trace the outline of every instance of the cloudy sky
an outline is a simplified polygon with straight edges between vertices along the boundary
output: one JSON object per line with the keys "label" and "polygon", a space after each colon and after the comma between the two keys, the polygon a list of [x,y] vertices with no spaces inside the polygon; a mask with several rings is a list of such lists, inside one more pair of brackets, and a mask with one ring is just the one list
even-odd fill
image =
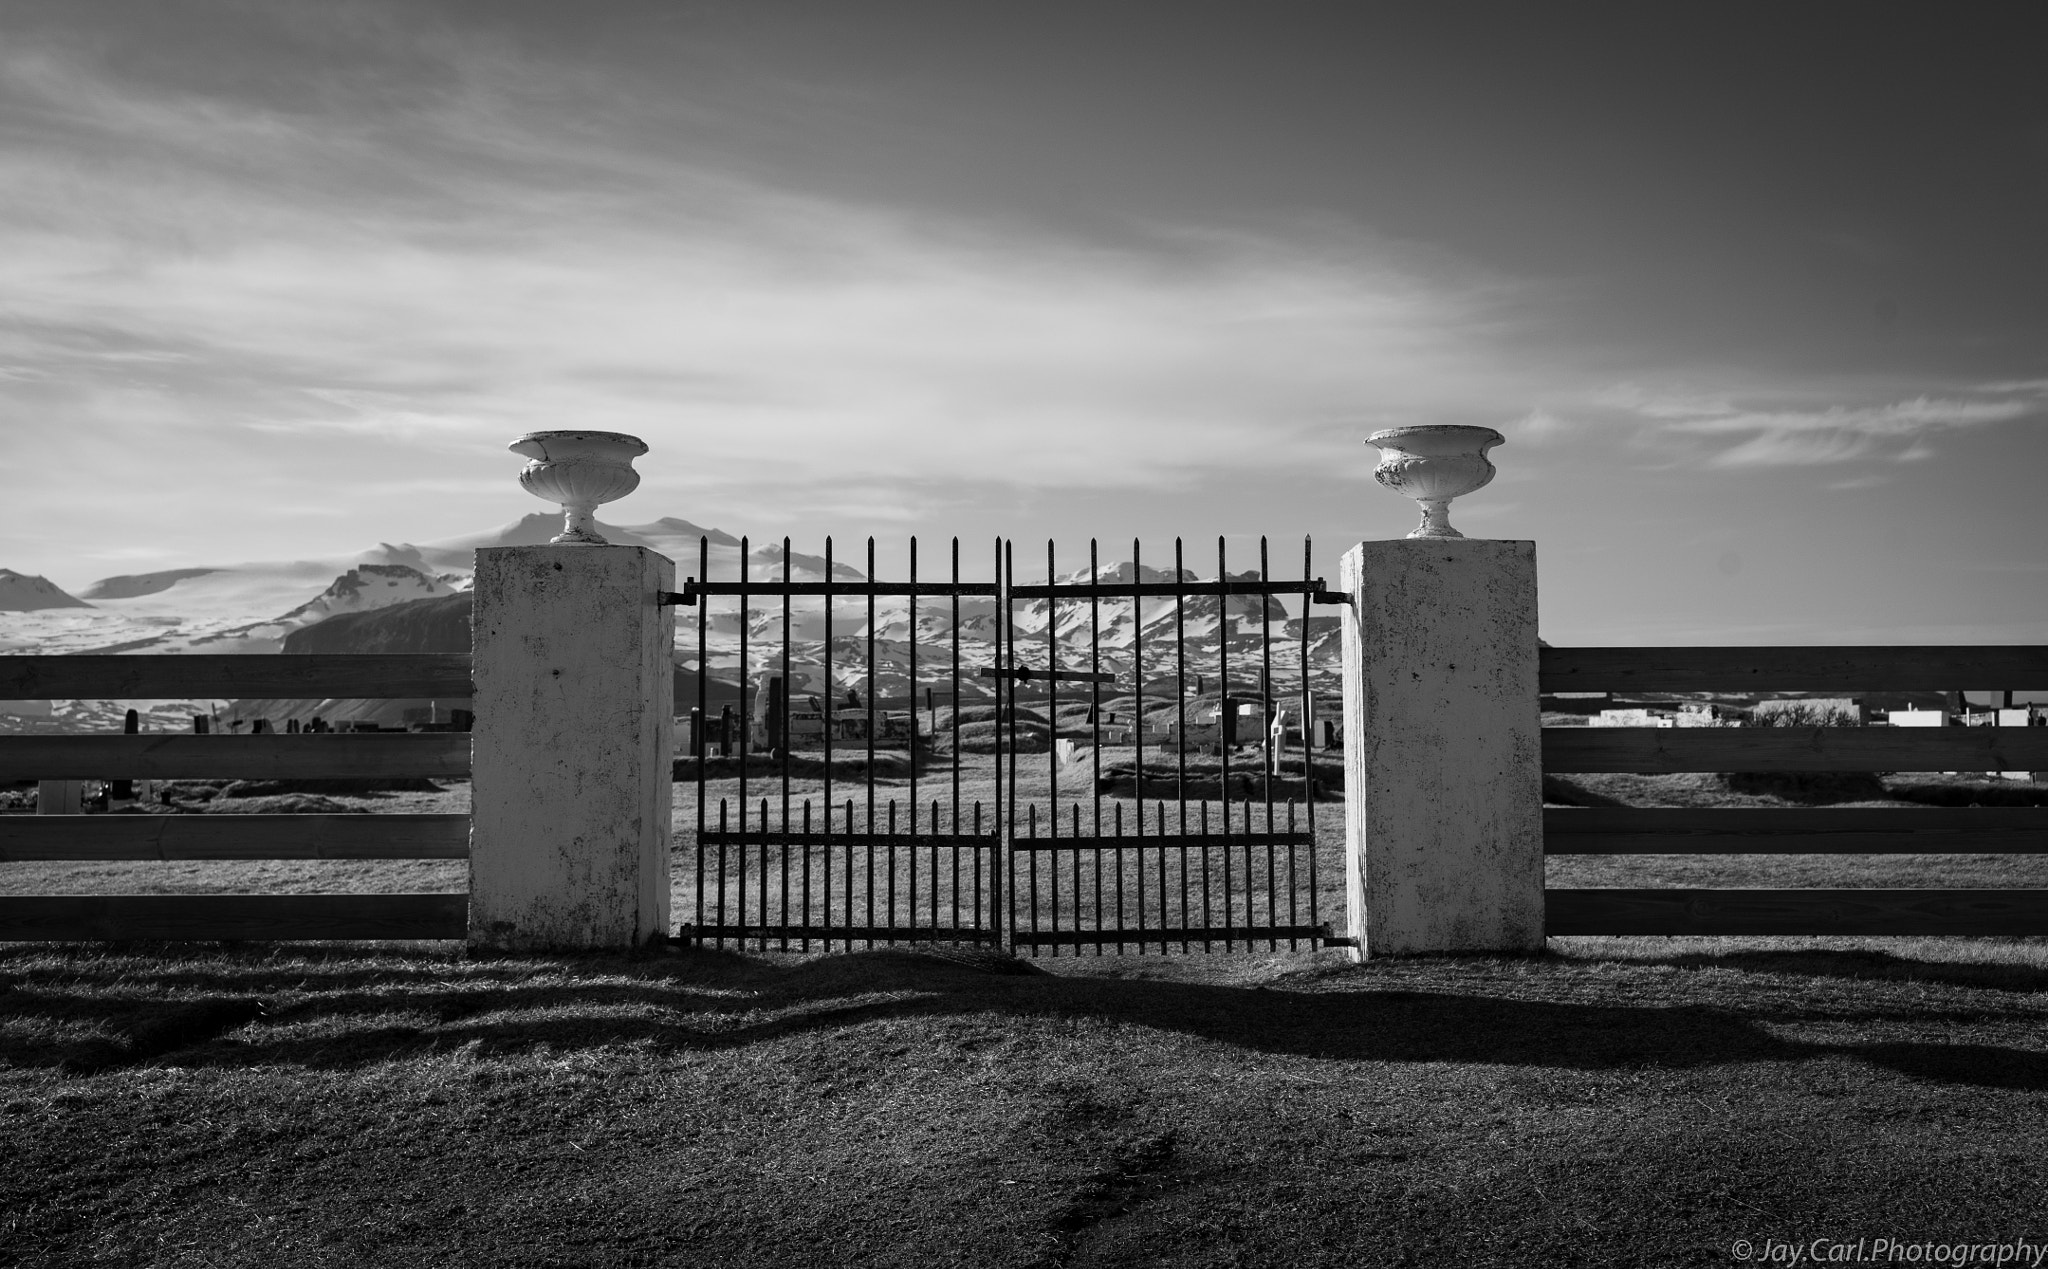
{"label": "cloudy sky", "polygon": [[617,524],[674,516],[815,550],[823,537],[1025,542],[1143,541],[1156,562],[1178,535],[1248,564],[1263,533],[1292,568],[1309,533],[1322,572],[1351,541],[1404,534],[1414,506],[1372,484],[1372,429],[1429,421],[1488,424],[1507,434],[1494,484],[1453,507],[1467,533],[1538,541],[1546,634],[1557,643],[2048,641],[2048,92],[2026,6],[1708,5],[709,3],[0,3],[0,564],[78,589],[107,574],[348,552],[471,533],[535,510],[504,444],[529,429],[599,427],[646,438],[642,489],[603,514]]}

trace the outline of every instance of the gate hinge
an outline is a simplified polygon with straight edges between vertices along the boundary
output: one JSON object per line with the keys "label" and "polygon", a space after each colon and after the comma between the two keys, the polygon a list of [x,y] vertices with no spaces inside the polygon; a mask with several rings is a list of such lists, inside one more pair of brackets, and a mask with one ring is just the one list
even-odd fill
{"label": "gate hinge", "polygon": [[658,605],[663,606],[679,605],[696,606],[701,602],[702,596],[696,591],[696,578],[690,577],[685,580],[683,588],[680,592],[659,592],[657,596]]}
{"label": "gate hinge", "polygon": [[1327,605],[1350,604],[1354,602],[1352,595],[1346,592],[1329,591],[1324,580],[1319,578],[1314,581],[1312,588],[1308,593],[1311,603]]}

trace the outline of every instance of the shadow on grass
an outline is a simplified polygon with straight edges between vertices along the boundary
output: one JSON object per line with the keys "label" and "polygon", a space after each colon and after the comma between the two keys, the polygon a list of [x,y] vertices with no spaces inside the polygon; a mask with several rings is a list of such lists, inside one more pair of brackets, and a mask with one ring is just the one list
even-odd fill
{"label": "shadow on grass", "polygon": [[[962,1018],[1091,1020],[1176,1034],[1242,1049],[1340,1062],[1465,1064],[1558,1069],[1693,1068],[1846,1055],[1935,1084],[2048,1090],[2048,1054],[1993,1045],[1902,1042],[1811,1043],[1775,1037],[1760,1024],[1783,1020],[1768,1004],[1745,1012],[1698,1004],[1627,1005],[1512,997],[1497,980],[1487,994],[1383,988],[1384,978],[1329,973],[1312,980],[1313,989],[1034,974],[1001,975],[909,951],[882,950],[778,964],[705,950],[646,957],[525,958],[477,962],[427,958],[300,957],[288,962],[229,953],[168,965],[160,980],[143,957],[131,957],[103,984],[71,962],[0,957],[0,1064],[91,1073],[155,1060],[183,1066],[348,1068],[462,1052],[478,1057],[608,1049],[665,1052],[728,1052],[790,1036],[834,1032],[880,1022]],[[1759,954],[1756,966],[1826,962]]]}
{"label": "shadow on grass", "polygon": [[1659,965],[1688,969],[1725,969],[1748,973],[1890,983],[1916,983],[2021,993],[2048,992],[2048,967],[2006,963],[1921,961],[1874,949],[1791,948],[1716,952],[1681,953],[1658,956],[1601,955],[1596,952],[1575,954],[1570,958],[1576,962],[1642,966]]}

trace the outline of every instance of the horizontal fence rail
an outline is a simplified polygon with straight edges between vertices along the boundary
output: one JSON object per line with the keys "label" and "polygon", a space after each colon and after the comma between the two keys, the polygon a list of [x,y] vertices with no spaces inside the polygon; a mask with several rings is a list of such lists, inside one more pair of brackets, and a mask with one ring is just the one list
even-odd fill
{"label": "horizontal fence rail", "polygon": [[2048,889],[1595,889],[1553,888],[1546,891],[1546,933],[1550,935],[1849,936],[2024,936],[2048,933]]}
{"label": "horizontal fence rail", "polygon": [[1559,773],[1666,773],[1752,771],[1952,771],[2048,770],[2048,728],[1996,727],[1913,728],[1597,728],[1545,728],[1542,735],[1544,771]]}
{"label": "horizontal fence rail", "polygon": [[1543,816],[1545,853],[1551,855],[1696,854],[2006,854],[2048,852],[2048,807],[1894,808],[1666,808],[1546,808]]}
{"label": "horizontal fence rail", "polygon": [[470,816],[458,814],[236,814],[224,815],[0,816],[0,862],[80,860],[468,859]]}
{"label": "horizontal fence rail", "polygon": [[243,736],[143,735],[0,736],[0,781],[37,779],[359,779],[469,775],[471,736],[463,733],[300,733]]}
{"label": "horizontal fence rail", "polygon": [[464,893],[348,893],[340,894],[139,894],[0,896],[0,941],[231,941],[238,940],[295,941],[385,939],[460,939],[466,936],[468,895]]}
{"label": "horizontal fence rail", "polygon": [[467,698],[473,694],[470,659],[467,655],[318,654],[314,655],[45,655],[0,657],[0,699],[373,698]]}
{"label": "horizontal fence rail", "polygon": [[1720,692],[1795,691],[1949,691],[1965,688],[2048,689],[2048,645],[1992,646],[1927,646],[1699,647],[1645,648],[1621,647],[1568,647],[1539,649],[1539,690],[1546,693],[1580,691]]}
{"label": "horizontal fence rail", "polygon": [[[467,893],[234,894],[0,895],[0,941],[89,941],[460,939],[467,935]],[[0,816],[0,862],[89,861],[467,859],[470,819],[468,815],[123,815]],[[0,735],[0,780],[225,779],[356,780],[469,775],[471,737],[461,733],[228,735]],[[0,699],[417,698],[457,700],[473,698],[470,657],[432,655],[142,656],[0,656]]]}
{"label": "horizontal fence rail", "polygon": [[[1677,808],[1545,808],[1545,855],[2021,854],[2048,851],[2048,807],[1749,807]],[[2027,936],[2048,934],[2048,889],[1841,889],[1547,888],[1545,925],[1548,935],[1841,936]],[[1923,646],[1919,647],[1561,648],[1540,650],[1540,691],[1686,692],[1883,692],[2048,688],[2048,646]],[[2048,728],[1821,728],[1551,728],[1543,732],[1543,769],[1557,773],[2048,771]]]}

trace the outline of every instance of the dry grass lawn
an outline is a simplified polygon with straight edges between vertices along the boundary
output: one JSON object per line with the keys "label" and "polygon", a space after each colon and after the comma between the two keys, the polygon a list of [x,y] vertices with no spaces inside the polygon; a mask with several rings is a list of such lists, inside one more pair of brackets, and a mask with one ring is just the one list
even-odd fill
{"label": "dry grass lawn", "polygon": [[1062,960],[1063,972],[992,973],[903,950],[807,958],[682,951],[642,958],[469,959],[436,949],[8,949],[0,952],[0,1118],[11,1159],[0,1179],[0,1249],[17,1265],[1462,1265],[1730,1265],[1733,1240],[1871,1236],[1958,1242],[2033,1233],[2048,1192],[2039,1159],[2048,1117],[2048,957],[2042,944],[1933,941],[1888,950],[1584,940],[1536,960],[1421,960],[1351,966],[1335,955]]}

